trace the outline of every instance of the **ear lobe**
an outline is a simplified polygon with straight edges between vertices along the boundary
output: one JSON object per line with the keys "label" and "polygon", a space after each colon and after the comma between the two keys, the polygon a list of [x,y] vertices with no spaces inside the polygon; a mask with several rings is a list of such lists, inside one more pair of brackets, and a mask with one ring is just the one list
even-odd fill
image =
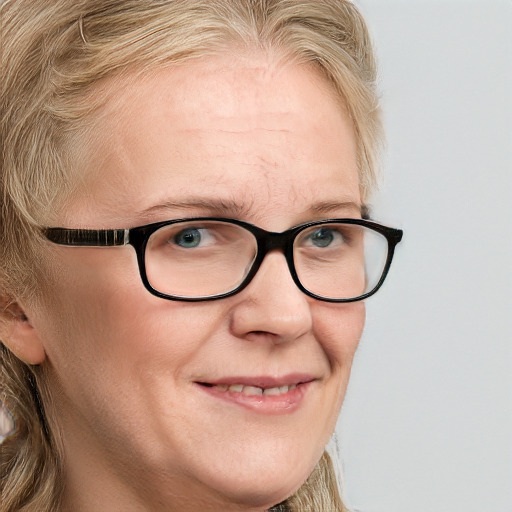
{"label": "ear lobe", "polygon": [[0,306],[1,310],[0,323],[0,339],[4,345],[20,359],[27,364],[32,365],[36,365],[40,364],[45,360],[46,354],[42,343],[36,330],[32,325],[23,308],[17,303],[5,303],[4,299],[0,297]]}

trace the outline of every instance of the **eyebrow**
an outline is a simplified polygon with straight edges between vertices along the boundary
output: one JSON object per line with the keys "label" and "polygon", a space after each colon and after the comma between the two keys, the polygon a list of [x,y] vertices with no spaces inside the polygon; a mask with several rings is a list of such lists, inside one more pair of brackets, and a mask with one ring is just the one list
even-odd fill
{"label": "eyebrow", "polygon": [[[213,216],[231,216],[240,217],[247,216],[251,212],[253,201],[241,203],[233,199],[201,198],[190,198],[192,199],[177,202],[173,201],[166,201],[162,203],[154,205],[138,213],[140,217],[148,217],[169,210],[202,210]],[[324,201],[312,205],[306,212],[323,215],[349,210],[356,211],[361,214],[362,218],[366,219],[370,218],[368,205],[358,203],[353,201]]]}
{"label": "eyebrow", "polygon": [[211,214],[220,215],[228,215],[226,214],[241,216],[248,214],[251,209],[251,203],[246,203],[242,204],[234,200],[228,199],[220,199],[210,198],[206,199],[196,198],[177,202],[173,201],[167,201],[150,207],[140,212],[139,215],[145,217],[159,213],[163,211],[175,209],[180,210],[201,210],[206,211]]}
{"label": "eyebrow", "polygon": [[356,202],[352,201],[347,201],[341,202],[334,201],[330,202],[323,202],[315,204],[311,207],[311,211],[322,214],[326,214],[339,211],[346,210],[355,210],[360,213],[363,219],[368,219],[370,216],[370,209],[368,205],[364,204],[360,204]]}

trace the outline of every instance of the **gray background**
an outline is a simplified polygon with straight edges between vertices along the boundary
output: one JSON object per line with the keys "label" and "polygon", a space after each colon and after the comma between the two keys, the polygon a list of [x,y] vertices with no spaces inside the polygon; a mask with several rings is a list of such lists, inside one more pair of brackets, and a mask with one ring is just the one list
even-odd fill
{"label": "gray background", "polygon": [[384,182],[373,204],[376,219],[404,229],[405,235],[387,283],[368,303],[368,323],[354,366],[352,380],[337,431],[346,502],[354,511],[370,512],[512,512],[512,1],[506,0],[361,0],[355,2],[365,15],[375,41],[380,63],[380,80],[388,139]]}

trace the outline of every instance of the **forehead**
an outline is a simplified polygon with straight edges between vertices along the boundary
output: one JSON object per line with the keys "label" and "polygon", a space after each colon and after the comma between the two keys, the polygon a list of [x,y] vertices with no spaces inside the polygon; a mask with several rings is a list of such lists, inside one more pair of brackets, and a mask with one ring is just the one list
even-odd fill
{"label": "forehead", "polygon": [[95,122],[92,139],[87,143],[82,165],[88,182],[73,210],[84,214],[94,208],[96,218],[82,218],[83,222],[137,222],[136,215],[148,211],[155,212],[154,205],[189,200],[215,198],[231,203],[240,202],[243,210],[255,203],[255,208],[277,208],[292,201],[300,210],[309,201],[330,200],[328,189],[353,201],[359,201],[359,191],[353,127],[341,103],[323,76],[312,66],[298,65],[260,54],[232,57],[221,56],[202,59],[177,67],[161,69],[144,78],[115,80],[109,85],[110,95]]}

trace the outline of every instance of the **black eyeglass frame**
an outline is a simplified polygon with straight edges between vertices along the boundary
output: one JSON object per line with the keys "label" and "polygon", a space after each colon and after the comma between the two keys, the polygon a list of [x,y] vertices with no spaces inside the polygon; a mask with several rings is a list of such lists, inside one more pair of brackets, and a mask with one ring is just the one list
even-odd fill
{"label": "black eyeglass frame", "polygon": [[[345,303],[363,300],[376,293],[383,283],[389,271],[396,247],[403,237],[403,230],[387,227],[370,220],[350,218],[328,219],[306,222],[282,232],[270,232],[242,220],[216,217],[196,217],[194,218],[184,218],[153,223],[128,229],[87,229],[43,228],[42,233],[50,241],[59,245],[89,247],[104,247],[130,245],[135,248],[141,279],[146,289],[152,294],[163,299],[190,302],[195,302],[222,299],[233,295],[244,289],[251,281],[259,269],[266,255],[272,251],[279,250],[284,254],[291,275],[298,288],[307,295],[321,301],[337,303]],[[247,230],[255,237],[257,244],[257,255],[247,275],[235,289],[220,294],[203,297],[186,297],[165,294],[153,288],[149,282],[146,272],[145,256],[148,240],[154,232],[163,227],[177,223],[212,221],[234,224]],[[355,298],[341,299],[330,298],[318,295],[306,289],[300,281],[296,271],[293,256],[293,247],[295,239],[302,231],[311,227],[327,224],[342,224],[363,226],[379,233],[386,238],[388,245],[387,257],[380,280],[372,290]]]}

